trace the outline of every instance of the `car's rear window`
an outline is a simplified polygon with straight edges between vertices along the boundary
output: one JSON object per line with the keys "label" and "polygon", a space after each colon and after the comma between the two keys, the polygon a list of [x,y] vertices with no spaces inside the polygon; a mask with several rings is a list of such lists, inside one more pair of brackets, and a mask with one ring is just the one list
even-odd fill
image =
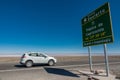
{"label": "car's rear window", "polygon": [[25,54],[24,55],[23,53],[22,58],[24,58]]}

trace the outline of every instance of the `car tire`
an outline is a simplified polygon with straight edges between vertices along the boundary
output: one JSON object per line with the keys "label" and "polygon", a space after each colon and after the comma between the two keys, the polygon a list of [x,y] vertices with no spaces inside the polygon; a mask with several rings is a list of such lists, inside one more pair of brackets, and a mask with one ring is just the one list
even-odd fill
{"label": "car tire", "polygon": [[48,65],[50,66],[54,66],[55,64],[54,60],[49,60]]}
{"label": "car tire", "polygon": [[33,62],[30,60],[26,62],[25,64],[26,68],[27,66],[28,68],[33,66]]}

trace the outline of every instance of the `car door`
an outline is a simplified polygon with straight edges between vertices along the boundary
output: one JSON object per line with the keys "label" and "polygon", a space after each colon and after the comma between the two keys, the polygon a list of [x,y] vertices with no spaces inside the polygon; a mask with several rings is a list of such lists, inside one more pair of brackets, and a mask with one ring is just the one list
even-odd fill
{"label": "car door", "polygon": [[38,63],[48,63],[48,57],[40,53],[38,53]]}
{"label": "car door", "polygon": [[39,63],[38,59],[39,61],[38,53],[32,53],[28,55],[31,56],[32,59],[34,63]]}

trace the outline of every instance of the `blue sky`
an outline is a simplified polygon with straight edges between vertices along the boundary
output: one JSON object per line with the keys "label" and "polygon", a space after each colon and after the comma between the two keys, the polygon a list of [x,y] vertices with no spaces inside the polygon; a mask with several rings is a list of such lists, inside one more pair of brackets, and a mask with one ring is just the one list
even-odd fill
{"label": "blue sky", "polygon": [[[81,19],[89,13],[108,1],[110,3],[111,11],[112,22],[113,26],[114,38],[114,43],[108,44],[107,46],[109,54],[115,53],[119,54],[120,48],[119,43],[120,45],[120,40],[119,36],[120,32],[119,29],[120,23],[119,25],[120,19],[120,13],[119,9],[120,5],[119,6],[120,1],[118,0],[0,0],[0,54],[19,54],[31,51],[36,52],[43,52],[51,54],[51,53],[58,54],[65,54],[76,53],[80,54],[88,52],[87,47],[83,49],[82,42]],[[99,53],[103,52],[103,45],[98,45],[100,46],[93,46],[92,48],[92,52],[95,53]]]}

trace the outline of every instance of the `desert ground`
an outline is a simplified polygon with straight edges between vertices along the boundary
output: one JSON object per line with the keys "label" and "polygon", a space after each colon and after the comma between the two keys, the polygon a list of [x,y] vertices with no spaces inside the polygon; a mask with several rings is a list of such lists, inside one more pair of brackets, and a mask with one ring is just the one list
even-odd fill
{"label": "desert ground", "polygon": [[[57,60],[59,62],[67,62],[71,61],[69,62],[74,61],[72,62],[77,61],[89,61],[89,57],[87,56],[54,56]],[[5,63],[10,62],[14,63],[12,62],[19,62],[20,61],[20,57],[0,57],[0,63]],[[98,61],[104,62],[104,56],[92,56],[92,58],[93,62]],[[114,56],[108,56],[109,61],[120,61],[120,55],[116,55]]]}
{"label": "desert ground", "polygon": [[[58,61],[58,65],[65,65],[65,64],[69,65],[73,65],[78,64],[78,65],[81,64],[88,64],[89,63],[89,59],[88,56],[54,56],[57,60]],[[12,63],[19,63],[20,59],[20,57],[0,57],[0,64],[5,63],[3,64]],[[110,72],[114,74],[115,76],[116,74],[116,78],[119,79],[120,79],[120,63],[119,64],[111,65],[110,66]],[[93,62],[93,64],[98,63],[104,63],[104,56],[92,56]],[[109,62],[120,62],[120,56],[120,55],[117,55],[113,56],[109,56],[109,58],[108,56]],[[102,66],[98,66],[100,67],[96,66],[98,67],[94,66],[94,69],[101,68],[105,68]],[[90,67],[85,67],[88,68]]]}
{"label": "desert ground", "polygon": [[[68,63],[71,62],[69,63],[74,62],[82,62],[86,61],[88,64],[89,60],[89,57],[87,56],[54,56],[57,60],[58,63],[65,62],[66,63]],[[20,61],[20,57],[0,57],[0,63],[10,63],[13,62],[11,63],[18,62]],[[92,59],[93,63],[98,62],[104,62],[104,56],[92,56]],[[120,55],[116,55],[118,56],[108,56],[109,62],[112,62],[110,61],[115,62],[117,62],[115,61],[120,62]]]}

